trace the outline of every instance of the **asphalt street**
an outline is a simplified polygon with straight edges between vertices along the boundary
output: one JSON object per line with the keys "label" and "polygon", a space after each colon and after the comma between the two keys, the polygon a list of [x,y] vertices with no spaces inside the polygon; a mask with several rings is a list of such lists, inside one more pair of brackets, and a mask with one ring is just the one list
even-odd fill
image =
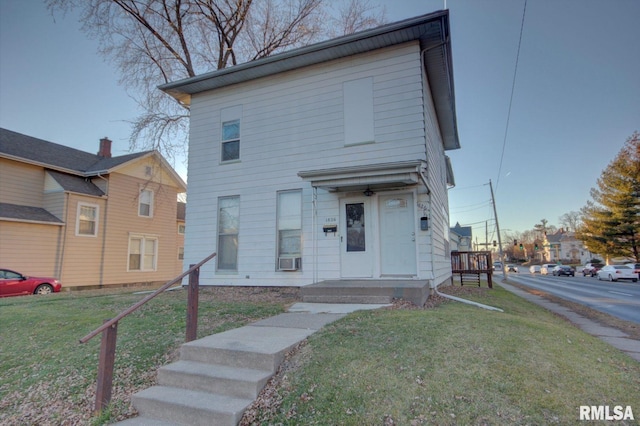
{"label": "asphalt street", "polygon": [[[573,277],[557,277],[549,275],[532,274],[526,269],[521,267],[522,271],[518,273],[508,273],[508,279],[527,287],[546,292],[552,295],[574,302],[582,304],[591,308],[611,315],[624,320],[640,324],[640,282],[624,281],[612,282],[600,281],[595,277],[583,277],[580,273]],[[502,279],[502,272],[494,274],[496,279]]]}

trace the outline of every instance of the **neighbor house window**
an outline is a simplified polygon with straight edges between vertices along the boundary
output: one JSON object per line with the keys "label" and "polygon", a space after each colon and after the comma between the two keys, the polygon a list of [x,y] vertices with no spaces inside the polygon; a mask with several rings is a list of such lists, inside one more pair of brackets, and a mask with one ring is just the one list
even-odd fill
{"label": "neighbor house window", "polygon": [[302,193],[299,189],[292,191],[282,191],[277,193],[277,233],[278,257],[295,257],[293,258],[301,257],[301,249],[302,245],[301,241],[302,233]]}
{"label": "neighbor house window", "polygon": [[158,239],[156,236],[136,235],[131,235],[129,239],[129,260],[128,271],[155,271],[157,267]]}
{"label": "neighbor house window", "polygon": [[148,217],[153,217],[153,205],[154,195],[153,191],[146,189],[141,189],[139,195],[139,213],[138,211],[139,216]]}
{"label": "neighbor house window", "polygon": [[238,244],[239,224],[239,209],[240,199],[238,195],[231,197],[221,197],[218,201],[218,235],[217,262],[218,270],[227,271],[237,271]]}
{"label": "neighbor house window", "polygon": [[232,106],[234,107],[223,108],[221,111],[221,161],[224,162],[239,160],[240,158],[240,140],[241,128],[242,106]]}
{"label": "neighbor house window", "polygon": [[83,236],[97,236],[98,211],[98,205],[83,203],[78,203],[78,207],[76,227],[76,235]]}
{"label": "neighbor house window", "polygon": [[184,260],[184,247],[178,247],[178,260]]}
{"label": "neighbor house window", "polygon": [[185,234],[185,230],[186,228],[185,224],[178,224],[178,234],[184,235]]}

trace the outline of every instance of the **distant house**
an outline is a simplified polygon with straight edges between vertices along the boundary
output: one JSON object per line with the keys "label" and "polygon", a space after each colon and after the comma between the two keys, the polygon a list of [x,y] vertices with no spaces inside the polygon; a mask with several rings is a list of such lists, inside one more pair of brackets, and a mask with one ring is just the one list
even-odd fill
{"label": "distant house", "polygon": [[0,128],[0,266],[31,275],[55,276],[61,280],[64,288],[121,285],[167,281],[180,274],[182,267],[181,252],[184,246],[184,207],[178,208],[177,195],[186,191],[186,184],[156,150],[112,157],[110,139],[101,138],[98,154],[93,154]]}
{"label": "distant house", "polygon": [[590,262],[593,258],[598,256],[590,252],[581,240],[576,239],[574,232],[566,231],[562,228],[552,234],[545,235],[543,242],[543,253],[544,259],[548,259],[551,263],[567,263],[584,264]]}
{"label": "distant house", "polygon": [[444,11],[402,21],[161,86],[164,91],[190,107],[189,184],[185,256],[185,264],[195,263],[217,251],[216,261],[204,265],[199,274],[203,285],[230,285],[301,286],[325,280],[384,280],[404,279],[421,280],[432,287],[451,279],[448,190],[453,183],[453,173],[446,151],[460,148],[457,131],[448,11]]}
{"label": "distant house", "polygon": [[468,226],[462,227],[458,221],[454,227],[450,228],[451,250],[464,251],[473,251],[472,244],[472,227]]}

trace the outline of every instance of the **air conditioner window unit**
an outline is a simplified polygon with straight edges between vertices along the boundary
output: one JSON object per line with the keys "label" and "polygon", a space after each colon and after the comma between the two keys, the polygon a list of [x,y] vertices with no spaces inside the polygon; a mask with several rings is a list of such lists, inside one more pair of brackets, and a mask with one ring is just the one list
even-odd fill
{"label": "air conditioner window unit", "polygon": [[278,257],[278,270],[283,271],[294,271],[300,269],[301,257]]}

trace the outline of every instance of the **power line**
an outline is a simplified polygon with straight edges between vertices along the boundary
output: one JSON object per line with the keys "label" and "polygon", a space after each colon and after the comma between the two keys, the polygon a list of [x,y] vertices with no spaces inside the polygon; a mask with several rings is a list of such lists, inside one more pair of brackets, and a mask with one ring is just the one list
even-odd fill
{"label": "power line", "polygon": [[507,137],[514,94],[520,51],[524,26],[526,10],[527,0],[525,0],[524,5],[521,24],[517,53],[514,72],[511,91],[508,113],[505,129],[504,137],[498,172],[496,184],[496,193],[499,185],[504,155],[506,148]]}

